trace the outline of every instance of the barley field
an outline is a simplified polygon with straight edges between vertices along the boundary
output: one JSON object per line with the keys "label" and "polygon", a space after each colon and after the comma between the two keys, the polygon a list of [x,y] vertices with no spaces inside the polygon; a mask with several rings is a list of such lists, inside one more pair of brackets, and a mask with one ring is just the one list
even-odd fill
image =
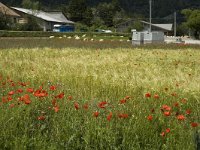
{"label": "barley field", "polygon": [[166,150],[198,150],[200,147],[200,130],[199,126],[200,120],[200,54],[200,47],[196,46],[165,45],[155,46],[133,47],[123,41],[117,48],[117,42],[113,44],[110,42],[97,42],[91,47],[92,43],[84,44],[80,42],[77,44],[67,41],[62,47],[50,46],[53,45],[53,41],[41,46],[39,41],[32,44],[24,39],[21,47],[22,42],[8,42],[0,43],[0,95],[1,99],[0,104],[0,149],[15,149],[19,150],[28,149],[34,150],[43,149],[53,150],[57,149],[76,150],[155,150],[159,149]]}

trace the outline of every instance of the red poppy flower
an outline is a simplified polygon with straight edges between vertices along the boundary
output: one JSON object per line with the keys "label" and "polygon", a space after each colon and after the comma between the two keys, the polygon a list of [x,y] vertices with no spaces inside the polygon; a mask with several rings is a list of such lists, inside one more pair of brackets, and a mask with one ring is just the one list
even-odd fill
{"label": "red poppy flower", "polygon": [[74,104],[75,109],[78,110],[79,109],[79,105],[76,101]]}
{"label": "red poppy flower", "polygon": [[183,104],[187,102],[187,100],[185,99],[181,99],[181,101]]}
{"label": "red poppy flower", "polygon": [[12,95],[16,92],[12,91],[11,91],[7,94],[10,95]]}
{"label": "red poppy flower", "polygon": [[154,107],[152,110],[151,108],[151,112],[154,113],[155,111]]}
{"label": "red poppy flower", "polygon": [[161,109],[168,111],[172,110],[171,109],[171,107],[167,105],[163,105]]}
{"label": "red poppy flower", "polygon": [[187,109],[186,112],[187,115],[191,114],[191,110],[189,109]]}
{"label": "red poppy flower", "polygon": [[126,96],[125,99],[130,99],[130,96]]}
{"label": "red poppy flower", "polygon": [[34,89],[32,88],[27,88],[26,91],[30,93],[33,93],[34,91]]}
{"label": "red poppy flower", "polygon": [[42,120],[45,120],[45,116],[40,116],[39,115],[38,120],[44,121]]}
{"label": "red poppy flower", "polygon": [[68,96],[68,100],[72,100],[74,98],[72,96]]}
{"label": "red poppy flower", "polygon": [[59,111],[59,106],[54,106],[53,108],[56,113]]}
{"label": "red poppy flower", "polygon": [[83,107],[86,111],[89,107],[88,104],[84,104]]}
{"label": "red poppy flower", "polygon": [[170,116],[172,114],[169,112],[164,112],[165,117],[166,116]]}
{"label": "red poppy flower", "polygon": [[118,117],[121,118],[128,118],[128,114],[118,114]]}
{"label": "red poppy flower", "polygon": [[167,128],[166,131],[166,133],[170,133],[170,128]]}
{"label": "red poppy flower", "polygon": [[126,103],[126,99],[122,99],[121,101],[120,99],[120,104],[125,104]]}
{"label": "red poppy flower", "polygon": [[18,89],[17,92],[18,93],[22,93],[24,91],[22,89]]}
{"label": "red poppy flower", "polygon": [[185,120],[185,119],[184,115],[178,115],[177,118],[179,120]]}
{"label": "red poppy flower", "polygon": [[104,105],[109,104],[105,101],[101,102],[98,104],[99,109],[100,108],[105,108],[106,106]]}
{"label": "red poppy flower", "polygon": [[161,135],[163,138],[165,136],[165,132],[162,132]]}
{"label": "red poppy flower", "polygon": [[8,107],[12,108],[16,105],[14,104],[10,104],[10,106]]}
{"label": "red poppy flower", "polygon": [[151,96],[151,94],[150,93],[146,93],[145,96],[146,98],[150,98]]}
{"label": "red poppy flower", "polygon": [[173,96],[177,96],[177,94],[175,93],[170,94]]}
{"label": "red poppy flower", "polygon": [[64,92],[63,92],[58,95],[54,97],[60,99],[64,98]]}
{"label": "red poppy flower", "polygon": [[175,102],[174,105],[175,107],[179,107],[179,103],[177,102]]}
{"label": "red poppy flower", "polygon": [[7,99],[8,101],[12,101],[10,100],[14,99],[10,96],[8,96]]}
{"label": "red poppy flower", "polygon": [[19,98],[18,97],[19,101],[23,101],[24,103],[28,105],[29,104],[31,103],[30,96],[27,94],[25,94],[25,95]]}
{"label": "red poppy flower", "polygon": [[112,117],[112,113],[111,111],[107,117],[107,120],[110,121]]}
{"label": "red poppy flower", "polygon": [[99,112],[97,111],[93,113],[94,117],[98,117],[99,116]]}
{"label": "red poppy flower", "polygon": [[192,122],[191,125],[193,127],[198,127],[198,123],[194,122]]}
{"label": "red poppy flower", "polygon": [[56,99],[53,99],[52,101],[52,105],[55,106],[56,106]]}
{"label": "red poppy flower", "polygon": [[151,115],[150,115],[146,118],[150,121],[154,120],[153,119],[153,116]]}
{"label": "red poppy flower", "polygon": [[19,85],[24,86],[28,85],[27,84],[22,82],[19,82]]}
{"label": "red poppy flower", "polygon": [[158,93],[157,95],[156,93],[154,96],[155,99],[158,99],[159,97]]}
{"label": "red poppy flower", "polygon": [[48,96],[48,95],[47,91],[39,89],[34,92],[34,96],[39,97],[39,98]]}
{"label": "red poppy flower", "polygon": [[50,86],[50,90],[54,91],[55,89],[56,91],[56,86],[52,86],[54,85]]}

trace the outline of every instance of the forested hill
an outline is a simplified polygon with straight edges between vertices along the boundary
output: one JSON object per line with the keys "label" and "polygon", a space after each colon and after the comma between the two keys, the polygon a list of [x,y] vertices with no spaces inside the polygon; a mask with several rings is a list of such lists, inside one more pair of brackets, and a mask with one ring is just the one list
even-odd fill
{"label": "forested hill", "polygon": [[[176,10],[181,10],[185,8],[200,8],[200,0],[152,0],[153,14],[154,16],[159,17],[163,17],[168,15],[172,13]],[[149,15],[148,14],[149,4],[149,0],[118,0],[119,2],[120,7],[123,8],[128,15],[137,14],[142,14],[145,16]],[[36,0],[40,2],[41,8],[50,9],[62,9],[60,8],[64,6],[68,4],[70,0]],[[88,6],[93,7],[95,7],[101,3],[107,2],[108,3],[109,3],[117,0],[87,0],[87,2]],[[16,6],[20,7],[22,3],[22,0],[1,0],[1,2],[7,5],[12,6]]]}

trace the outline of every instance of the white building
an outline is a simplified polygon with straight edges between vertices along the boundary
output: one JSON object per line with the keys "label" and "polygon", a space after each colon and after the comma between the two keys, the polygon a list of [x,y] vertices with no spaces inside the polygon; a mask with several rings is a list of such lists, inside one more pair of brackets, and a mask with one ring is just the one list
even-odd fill
{"label": "white building", "polygon": [[43,30],[44,31],[52,31],[55,24],[68,25],[74,25],[74,22],[69,20],[64,16],[62,12],[46,12],[38,10],[25,9],[23,8],[12,7],[19,15],[20,13],[21,19],[20,17],[19,23],[27,23],[27,15],[35,16],[34,17],[38,24]]}

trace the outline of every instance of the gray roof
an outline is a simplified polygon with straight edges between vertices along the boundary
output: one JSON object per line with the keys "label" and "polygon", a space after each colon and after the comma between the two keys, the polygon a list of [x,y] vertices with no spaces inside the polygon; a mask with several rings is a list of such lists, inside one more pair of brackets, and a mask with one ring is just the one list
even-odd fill
{"label": "gray roof", "polygon": [[13,9],[26,14],[32,15],[36,17],[50,22],[65,23],[73,24],[75,23],[69,20],[64,16],[62,12],[46,12],[38,10],[25,9],[23,8],[12,7]]}
{"label": "gray roof", "polygon": [[[168,31],[172,31],[173,24],[151,24],[152,26],[160,28]],[[150,24],[150,23],[145,21],[141,21],[143,23],[151,25]]]}

